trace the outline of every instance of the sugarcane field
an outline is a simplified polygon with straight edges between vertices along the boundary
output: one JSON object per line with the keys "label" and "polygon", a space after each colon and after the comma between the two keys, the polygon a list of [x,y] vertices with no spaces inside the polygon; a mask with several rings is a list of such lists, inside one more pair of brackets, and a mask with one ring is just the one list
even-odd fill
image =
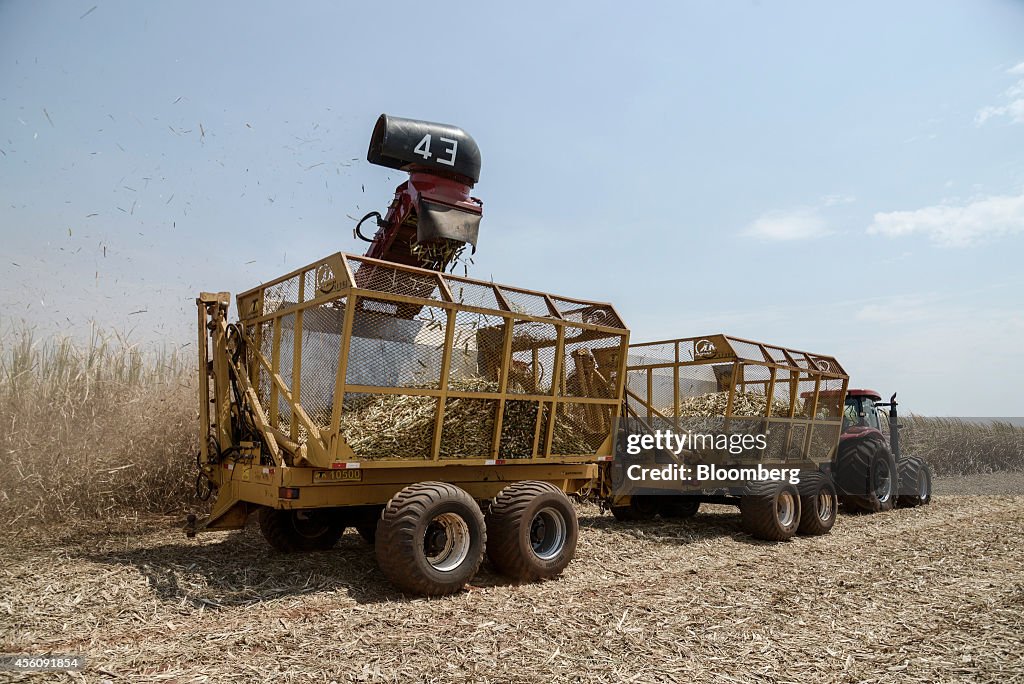
{"label": "sugarcane field", "polygon": [[0,134],[0,524],[0,682],[1024,682],[1024,381],[1021,252],[1024,242],[1024,50],[1024,6],[993,0],[965,4],[675,3],[406,7],[360,4],[45,2],[0,3]]}

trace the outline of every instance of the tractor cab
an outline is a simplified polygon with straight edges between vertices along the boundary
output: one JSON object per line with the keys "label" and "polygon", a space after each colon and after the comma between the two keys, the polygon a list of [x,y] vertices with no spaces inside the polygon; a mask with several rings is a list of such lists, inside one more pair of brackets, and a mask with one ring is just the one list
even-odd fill
{"label": "tractor cab", "polygon": [[859,438],[873,434],[889,442],[890,448],[896,459],[900,458],[899,428],[896,396],[895,392],[888,402],[883,402],[880,393],[870,389],[850,389],[847,393],[844,406],[842,438]]}
{"label": "tractor cab", "polygon": [[869,428],[883,432],[888,432],[888,420],[883,420],[879,414],[881,401],[881,396],[873,390],[863,389],[852,389],[847,392],[844,406],[843,431],[847,432],[852,428]]}

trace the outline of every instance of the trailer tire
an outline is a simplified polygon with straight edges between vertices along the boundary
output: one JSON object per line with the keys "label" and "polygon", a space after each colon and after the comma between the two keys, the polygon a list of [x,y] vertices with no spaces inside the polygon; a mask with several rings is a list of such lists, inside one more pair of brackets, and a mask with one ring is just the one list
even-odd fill
{"label": "trailer tire", "polygon": [[795,485],[785,482],[768,480],[749,483],[740,499],[741,522],[743,530],[756,538],[769,541],[784,541],[789,539],[798,531],[801,515],[801,498]]}
{"label": "trailer tire", "polygon": [[867,437],[859,439],[851,439],[840,444],[834,470],[842,504],[850,510],[871,513],[889,511],[895,506],[898,489],[898,472],[892,452],[884,441],[876,437]]}
{"label": "trailer tire", "polygon": [[661,516],[674,519],[685,519],[694,517],[698,512],[702,501],[696,496],[684,495],[675,495],[666,497],[661,507]]}
{"label": "trailer tire", "polygon": [[337,512],[331,509],[283,510],[264,507],[259,510],[258,519],[261,532],[268,543],[278,551],[286,553],[325,550],[332,548],[345,532],[345,526]]}
{"label": "trailer tire", "polygon": [[801,512],[798,533],[806,535],[821,535],[828,534],[834,525],[838,508],[838,499],[835,487],[830,477],[821,472],[808,472],[801,475],[801,481],[798,486],[801,502]]}
{"label": "trailer tire", "polygon": [[404,488],[389,500],[377,525],[375,536],[375,554],[382,573],[398,588],[408,593],[430,596],[450,595],[459,591],[474,577],[482,562],[487,541],[484,517],[477,502],[465,491],[451,484],[439,482],[421,482]]}
{"label": "trailer tire", "polygon": [[611,505],[610,509],[615,519],[621,522],[630,522],[650,520],[656,517],[661,510],[661,496],[651,495],[632,495],[628,504],[617,506]]}
{"label": "trailer tire", "polygon": [[896,504],[901,507],[914,507],[930,503],[932,496],[932,479],[930,467],[920,458],[912,456],[900,460],[898,465],[899,479],[899,493]]}
{"label": "trailer tire", "polygon": [[488,534],[487,553],[491,562],[501,574],[519,581],[534,581],[553,578],[559,575],[574,557],[579,534],[579,525],[575,510],[570,500],[560,489],[546,482],[522,481],[505,487],[491,503],[486,518]]}

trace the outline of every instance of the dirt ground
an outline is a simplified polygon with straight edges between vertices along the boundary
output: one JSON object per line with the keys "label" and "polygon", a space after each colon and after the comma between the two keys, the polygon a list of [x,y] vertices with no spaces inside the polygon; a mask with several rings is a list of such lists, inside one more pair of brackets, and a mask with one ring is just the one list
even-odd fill
{"label": "dirt ground", "polygon": [[[944,496],[928,507],[872,516],[842,516],[831,536],[773,544],[758,542],[740,532],[736,509],[707,505],[693,521],[621,524],[590,506],[581,507],[581,537],[576,559],[558,582],[512,586],[485,568],[466,592],[446,599],[407,599],[388,586],[376,568],[371,549],[352,531],[332,551],[291,557],[272,553],[255,530],[210,534],[189,541],[166,519],[81,527],[49,538],[42,532],[15,534],[0,558],[0,652],[85,654],[88,669],[72,676],[90,681],[465,682],[752,681],[847,682],[1024,681],[1024,496]],[[0,681],[68,680],[69,675],[0,673]]]}

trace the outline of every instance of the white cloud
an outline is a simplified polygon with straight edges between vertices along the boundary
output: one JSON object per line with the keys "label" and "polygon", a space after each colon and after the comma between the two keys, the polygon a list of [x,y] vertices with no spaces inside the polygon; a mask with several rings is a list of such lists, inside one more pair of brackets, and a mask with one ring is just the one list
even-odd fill
{"label": "white cloud", "polygon": [[830,233],[825,221],[815,209],[800,209],[786,212],[768,212],[762,215],[754,221],[743,231],[744,235],[761,239],[767,241],[790,241],[811,239],[820,237]]}
{"label": "white cloud", "polygon": [[860,321],[885,324],[890,323],[899,323],[903,324],[933,319],[941,316],[942,308],[935,305],[935,297],[912,297],[887,297],[881,300],[864,304],[855,312],[855,318]]}
{"label": "white cloud", "polygon": [[1024,98],[1019,98],[1004,106],[988,106],[981,109],[977,112],[975,120],[978,125],[982,125],[992,118],[1003,116],[1009,116],[1014,123],[1024,123]]}
{"label": "white cloud", "polygon": [[765,212],[745,228],[741,234],[766,241],[792,241],[814,239],[833,233],[822,214],[823,209],[854,203],[857,197],[849,194],[830,194],[824,196],[813,206],[800,207],[790,210]]}
{"label": "white cloud", "polygon": [[[1006,101],[1003,105],[982,107],[975,115],[975,124],[981,126],[991,119],[1005,116],[1010,118],[1013,123],[1024,123],[1024,78],[1021,78],[1004,92],[1003,96]],[[1006,74],[1024,77],[1024,61],[1007,70]]]}
{"label": "white cloud", "polygon": [[856,197],[852,195],[840,194],[831,194],[823,197],[821,201],[821,205],[826,207],[853,203],[856,201]]}
{"label": "white cloud", "polygon": [[962,206],[942,204],[909,211],[900,211],[876,213],[872,225],[868,228],[867,233],[896,237],[915,234],[924,234],[934,243],[950,247],[963,247],[991,238],[1024,232],[1024,194],[1013,196],[995,196],[978,199]]}

